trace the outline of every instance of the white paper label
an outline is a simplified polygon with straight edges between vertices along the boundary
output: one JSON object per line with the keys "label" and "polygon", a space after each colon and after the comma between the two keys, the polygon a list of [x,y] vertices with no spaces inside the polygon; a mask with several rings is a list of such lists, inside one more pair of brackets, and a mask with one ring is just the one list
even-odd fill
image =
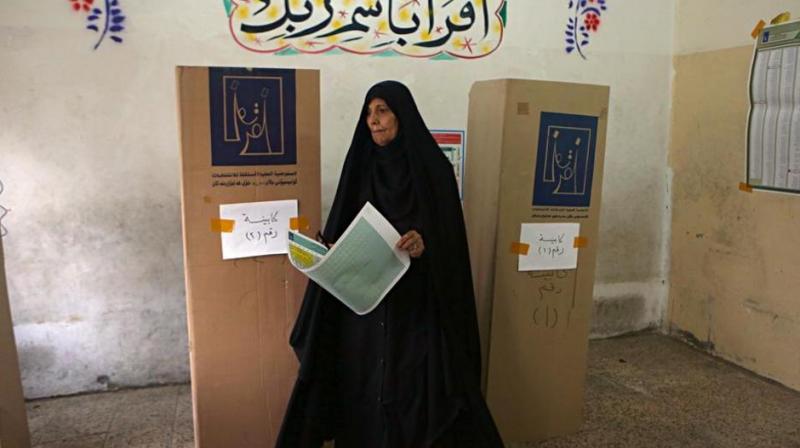
{"label": "white paper label", "polygon": [[579,236],[580,224],[576,223],[523,223],[521,229],[520,242],[530,245],[528,255],[519,255],[518,271],[563,270],[577,268],[578,248],[574,247],[574,239]]}
{"label": "white paper label", "polygon": [[290,218],[298,216],[298,205],[297,200],[273,201],[230,204],[220,204],[220,218],[235,221],[233,232],[221,234],[222,252],[224,260],[287,253],[287,241]]}

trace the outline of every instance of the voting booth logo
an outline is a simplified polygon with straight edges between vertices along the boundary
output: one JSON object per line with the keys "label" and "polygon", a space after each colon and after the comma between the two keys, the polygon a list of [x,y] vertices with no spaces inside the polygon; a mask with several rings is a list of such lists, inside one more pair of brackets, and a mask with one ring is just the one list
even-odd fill
{"label": "voting booth logo", "polygon": [[212,166],[290,165],[296,163],[296,85],[294,70],[273,69],[209,68],[209,78]]}
{"label": "voting booth logo", "polygon": [[543,206],[588,207],[590,204],[598,118],[589,116],[542,112],[540,122],[538,149],[534,185],[533,206]]}

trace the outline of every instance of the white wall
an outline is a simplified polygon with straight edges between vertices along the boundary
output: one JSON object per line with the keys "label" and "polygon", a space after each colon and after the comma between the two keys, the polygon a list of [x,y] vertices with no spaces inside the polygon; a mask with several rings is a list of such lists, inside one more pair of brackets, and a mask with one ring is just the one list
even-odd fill
{"label": "white wall", "polygon": [[760,20],[764,20],[768,25],[772,18],[783,12],[789,11],[796,21],[798,12],[798,4],[796,0],[760,0],[756,1],[742,0],[706,0],[702,1],[690,0],[678,0],[675,27],[675,53],[679,55],[730,48],[754,44],[750,34]]}
{"label": "white wall", "polygon": [[594,333],[605,334],[660,324],[666,299],[666,243],[669,221],[666,167],[674,0],[611,0],[599,31],[587,49],[588,61],[563,52],[568,1],[510,1],[506,39],[497,53],[477,61],[433,61],[341,55],[274,56],[249,53],[235,45],[228,31],[222,2],[121,1],[129,22],[121,46],[108,41],[93,53],[94,36],[64,0],[47,6],[31,2],[0,2],[0,177],[7,188],[0,201],[12,210],[7,219],[6,262],[25,390],[29,398],[103,389],[106,376],[115,385],[136,385],[189,380],[180,228],[179,171],[174,69],[175,65],[217,65],[314,68],[322,70],[322,103],[323,217],[327,212],[364,92],[375,81],[392,77],[408,83],[430,127],[466,127],[469,85],[480,79],[510,77],[606,84],[612,87],[596,291],[598,316]]}

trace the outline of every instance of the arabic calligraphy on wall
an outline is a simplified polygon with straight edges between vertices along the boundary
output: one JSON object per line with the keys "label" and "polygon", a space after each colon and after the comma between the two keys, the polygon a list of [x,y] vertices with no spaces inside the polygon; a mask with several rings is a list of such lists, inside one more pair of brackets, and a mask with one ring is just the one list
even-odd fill
{"label": "arabic calligraphy on wall", "polygon": [[85,16],[86,25],[86,29],[93,31],[98,34],[98,39],[93,47],[95,51],[107,37],[117,43],[123,43],[123,38],[119,35],[124,29],[126,17],[124,15],[118,0],[103,0],[96,2],[93,0],[68,0],[73,10],[77,13]]}
{"label": "arabic calligraphy on wall", "polygon": [[568,18],[567,28],[565,34],[566,51],[569,55],[574,51],[578,54],[585,60],[586,56],[583,50],[590,42],[590,34],[597,32],[600,25],[602,12],[607,10],[607,0],[568,0],[568,7],[573,15]]}
{"label": "arabic calligraphy on wall", "polygon": [[315,54],[338,50],[359,54],[401,55],[425,58],[461,58],[468,59],[484,57],[495,51],[502,42],[506,20],[506,0],[225,0],[231,33],[238,44],[244,48],[256,52],[282,54]]}

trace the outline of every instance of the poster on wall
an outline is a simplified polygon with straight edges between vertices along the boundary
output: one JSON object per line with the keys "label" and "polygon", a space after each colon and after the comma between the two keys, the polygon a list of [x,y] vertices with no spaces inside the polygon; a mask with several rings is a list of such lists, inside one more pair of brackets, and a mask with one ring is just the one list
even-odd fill
{"label": "poster on wall", "polygon": [[439,145],[445,155],[453,166],[459,192],[459,196],[463,201],[463,189],[466,145],[466,134],[464,130],[430,130],[431,134]]}
{"label": "poster on wall", "polygon": [[534,179],[533,206],[589,207],[591,199],[598,117],[560,113],[542,112],[540,119],[539,138]]}
{"label": "poster on wall", "polygon": [[755,189],[800,193],[800,112],[800,38],[800,20],[763,28],[755,45],[749,82],[750,100],[747,139],[747,184]]}
{"label": "poster on wall", "polygon": [[212,166],[291,165],[296,164],[296,83],[294,70],[284,69],[257,69],[210,67],[209,72],[209,84]]}
{"label": "poster on wall", "polygon": [[224,260],[280,254],[287,253],[287,237],[290,226],[290,218],[298,216],[298,200],[284,200],[282,201],[269,201],[245,203],[223,204],[219,205],[219,215],[221,220],[232,221],[232,225],[228,232],[221,232],[222,255]]}
{"label": "poster on wall", "polygon": [[347,0],[283,1],[277,2],[242,0],[224,0],[230,31],[237,44],[243,48],[255,52],[287,55],[344,52],[353,54],[448,59],[471,59],[484,57],[494,52],[502,43],[506,21],[507,0],[446,0],[437,2],[413,0]]}

